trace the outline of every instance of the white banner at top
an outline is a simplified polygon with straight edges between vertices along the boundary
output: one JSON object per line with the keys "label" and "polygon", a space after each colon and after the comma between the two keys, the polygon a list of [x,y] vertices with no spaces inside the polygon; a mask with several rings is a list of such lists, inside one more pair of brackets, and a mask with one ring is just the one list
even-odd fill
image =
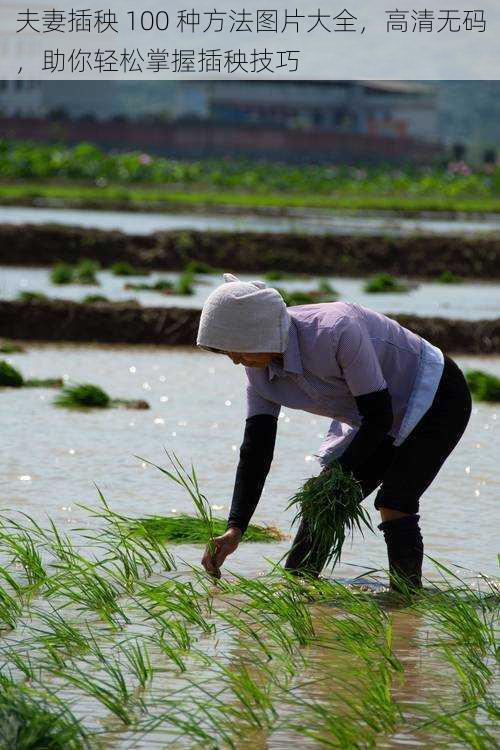
{"label": "white banner at top", "polygon": [[0,79],[63,80],[252,79],[351,80],[374,79],[387,80],[500,79],[500,0],[452,0],[396,2],[389,0],[292,0],[201,1],[150,3],[146,0],[103,0],[99,2],[22,2],[0,0]]}

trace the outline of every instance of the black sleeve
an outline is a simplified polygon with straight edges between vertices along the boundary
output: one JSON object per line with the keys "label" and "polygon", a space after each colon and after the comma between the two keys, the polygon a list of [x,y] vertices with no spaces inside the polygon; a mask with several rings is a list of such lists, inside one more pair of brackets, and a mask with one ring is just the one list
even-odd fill
{"label": "black sleeve", "polygon": [[355,397],[358,409],[362,417],[361,426],[350,444],[339,458],[339,462],[344,469],[355,471],[370,455],[374,451],[391,429],[393,421],[392,401],[388,389],[381,390]]}
{"label": "black sleeve", "polygon": [[243,442],[240,449],[240,457],[236,473],[235,483],[230,511],[226,528],[237,527],[244,533],[259,501],[266,478],[272,462],[277,430],[277,417],[265,414],[261,414],[250,417],[246,420]]}

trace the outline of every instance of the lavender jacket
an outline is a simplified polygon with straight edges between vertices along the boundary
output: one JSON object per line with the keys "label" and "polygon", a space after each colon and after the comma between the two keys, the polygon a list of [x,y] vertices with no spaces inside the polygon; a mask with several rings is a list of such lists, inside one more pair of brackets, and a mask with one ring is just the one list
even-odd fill
{"label": "lavender jacket", "polygon": [[247,368],[247,417],[259,414],[279,415],[281,405],[294,409],[299,409],[332,419],[328,433],[317,454],[321,464],[325,465],[342,454],[355,435],[361,420],[354,397],[388,388],[392,401],[394,419],[390,433],[398,446],[402,443],[431,405],[443,370],[444,360],[441,350],[386,316],[354,303],[338,302],[290,307],[291,325],[282,368],[272,363],[265,369]]}

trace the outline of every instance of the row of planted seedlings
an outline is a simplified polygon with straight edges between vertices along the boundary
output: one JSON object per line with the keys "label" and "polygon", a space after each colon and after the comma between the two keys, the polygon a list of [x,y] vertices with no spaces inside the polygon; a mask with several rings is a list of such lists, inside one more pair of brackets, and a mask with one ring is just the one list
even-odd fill
{"label": "row of planted seedlings", "polygon": [[[498,615],[498,590],[487,578],[481,591],[466,584],[456,573],[437,565],[443,579],[417,595],[376,593],[329,579],[295,578],[274,562],[268,574],[253,579],[230,573],[216,581],[187,564],[162,543],[146,519],[132,519],[111,510],[101,492],[98,509],[85,508],[92,522],[84,527],[61,531],[52,520],[45,526],[22,514],[3,513],[0,529],[0,624],[0,748],[36,748],[131,747],[146,737],[169,747],[237,748],[270,746],[281,737],[297,747],[370,748],[381,742],[432,738],[432,743],[485,749],[496,747],[492,726],[499,713],[492,696],[496,640],[494,630]],[[188,493],[195,505],[205,541],[214,544],[214,517],[193,468],[186,470],[175,456],[169,456],[169,465],[161,470]],[[425,675],[425,664],[450,674],[442,695],[403,696],[416,656],[426,679],[436,680],[434,673]],[[420,620],[412,660],[405,662],[394,645],[394,624],[400,616]]]}

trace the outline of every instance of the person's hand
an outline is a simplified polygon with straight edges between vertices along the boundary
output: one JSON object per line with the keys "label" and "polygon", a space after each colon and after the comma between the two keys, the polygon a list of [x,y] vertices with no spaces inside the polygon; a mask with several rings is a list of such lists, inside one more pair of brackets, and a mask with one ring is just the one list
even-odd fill
{"label": "person's hand", "polygon": [[208,573],[220,579],[220,568],[228,555],[233,553],[237,548],[241,539],[242,533],[240,529],[233,527],[227,530],[224,534],[214,539],[215,549],[214,555],[211,553],[208,545],[202,559],[202,565]]}

